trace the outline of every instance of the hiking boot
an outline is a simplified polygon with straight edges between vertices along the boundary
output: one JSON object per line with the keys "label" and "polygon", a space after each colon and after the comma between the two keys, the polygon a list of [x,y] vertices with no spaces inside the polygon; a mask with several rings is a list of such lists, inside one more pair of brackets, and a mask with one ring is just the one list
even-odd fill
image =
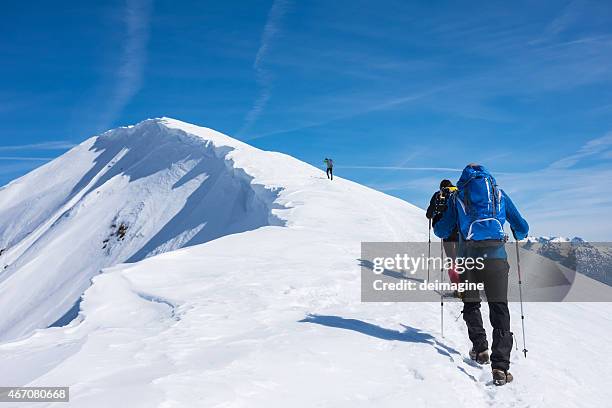
{"label": "hiking boot", "polygon": [[497,386],[501,386],[505,385],[505,384],[513,381],[513,377],[511,373],[506,370],[497,369],[493,369],[492,372],[493,379],[493,383]]}
{"label": "hiking boot", "polygon": [[488,349],[481,352],[475,352],[473,348],[469,351],[469,355],[471,359],[482,365],[487,364],[490,362]]}

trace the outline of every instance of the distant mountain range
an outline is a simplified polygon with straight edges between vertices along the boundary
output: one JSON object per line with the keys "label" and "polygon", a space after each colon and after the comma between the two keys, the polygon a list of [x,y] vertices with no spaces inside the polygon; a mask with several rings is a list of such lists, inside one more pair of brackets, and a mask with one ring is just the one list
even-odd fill
{"label": "distant mountain range", "polygon": [[529,237],[521,242],[524,249],[532,250],[545,257],[558,262],[564,266],[583,274],[591,278],[612,286],[612,243],[592,242],[588,242],[581,238],[551,237],[541,236],[543,237]]}
{"label": "distant mountain range", "polygon": [[543,243],[541,244],[548,243],[585,243],[586,241],[579,237],[567,238],[569,237],[547,237],[549,236],[531,237],[531,236],[526,238],[523,242],[536,243]]}

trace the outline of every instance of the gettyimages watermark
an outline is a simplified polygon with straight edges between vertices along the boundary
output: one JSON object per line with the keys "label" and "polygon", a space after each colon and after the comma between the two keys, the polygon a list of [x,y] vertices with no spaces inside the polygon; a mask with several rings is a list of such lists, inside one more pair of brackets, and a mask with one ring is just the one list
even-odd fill
{"label": "gettyimages watermark", "polygon": [[469,270],[482,271],[485,267],[485,257],[460,257],[452,258],[444,256],[428,256],[422,255],[414,257],[405,252],[401,254],[397,253],[391,257],[380,256],[372,259],[372,272],[376,275],[383,275],[387,271],[394,271],[402,275],[406,279],[397,279],[390,282],[381,277],[372,282],[374,291],[393,291],[397,290],[404,291],[456,291],[460,293],[476,290],[484,290],[484,283],[474,282],[467,280],[454,279],[455,281],[430,280],[424,279],[420,281],[408,278],[418,274],[422,271],[445,270],[453,270],[457,276],[463,274]]}
{"label": "gettyimages watermark", "polygon": [[391,269],[395,269],[403,271],[408,274],[414,274],[420,270],[424,270],[426,268],[439,270],[440,268],[449,269],[453,268],[460,274],[472,269],[481,270],[485,269],[485,257],[457,257],[453,258],[446,256],[426,256],[422,254],[416,257],[410,255],[405,252],[402,254],[397,253],[392,257],[375,257],[372,262],[373,266],[372,270],[376,274],[381,274],[386,270]]}
{"label": "gettyimages watermark", "polygon": [[[516,243],[448,243],[432,242],[430,247],[427,242],[363,242],[361,246],[361,297],[363,302],[439,302],[441,296],[449,300],[481,300],[519,302]],[[612,302],[612,243],[560,242],[520,242],[518,252],[521,264],[523,300],[529,302],[559,302],[564,301],[587,302]]]}

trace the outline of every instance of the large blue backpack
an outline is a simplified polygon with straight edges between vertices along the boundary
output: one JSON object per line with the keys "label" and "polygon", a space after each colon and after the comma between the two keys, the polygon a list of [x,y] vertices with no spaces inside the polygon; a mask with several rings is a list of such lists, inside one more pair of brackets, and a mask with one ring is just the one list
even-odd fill
{"label": "large blue backpack", "polygon": [[458,216],[459,229],[464,240],[473,241],[495,240],[500,241],[505,240],[504,225],[506,219],[505,210],[505,205],[502,192],[498,187],[494,178],[484,166],[472,165],[465,168],[457,184],[458,190],[455,197]]}

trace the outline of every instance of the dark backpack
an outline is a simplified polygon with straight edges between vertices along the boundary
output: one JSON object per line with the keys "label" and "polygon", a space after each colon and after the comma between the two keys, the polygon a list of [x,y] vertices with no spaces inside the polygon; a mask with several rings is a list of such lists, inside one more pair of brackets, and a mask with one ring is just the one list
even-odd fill
{"label": "dark backpack", "polygon": [[433,212],[434,216],[440,216],[447,210],[448,202],[453,193],[457,191],[457,188],[453,186],[449,187],[445,187],[440,190],[436,195],[434,203],[434,210]]}

